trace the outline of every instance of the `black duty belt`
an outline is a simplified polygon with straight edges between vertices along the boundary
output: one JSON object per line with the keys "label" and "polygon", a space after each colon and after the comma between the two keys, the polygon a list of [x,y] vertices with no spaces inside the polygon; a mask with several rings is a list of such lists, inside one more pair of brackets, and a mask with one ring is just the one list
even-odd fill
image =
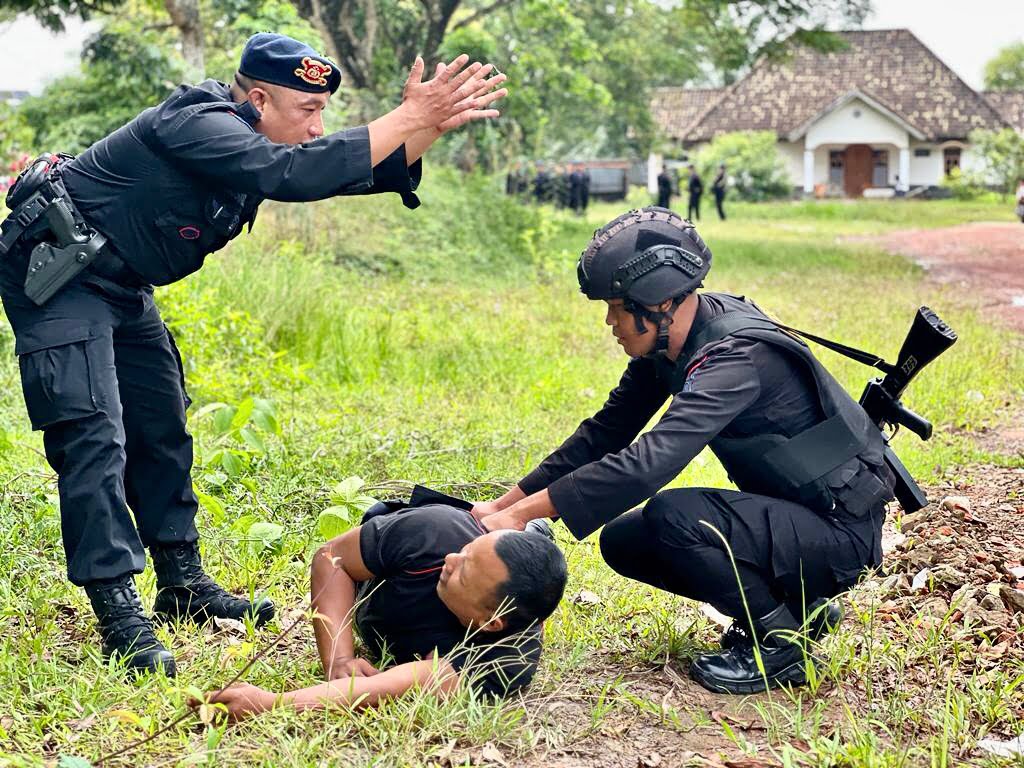
{"label": "black duty belt", "polygon": [[59,290],[95,261],[107,242],[105,236],[87,226],[77,211],[60,177],[61,168],[72,156],[46,154],[36,159],[18,178],[9,191],[6,202],[12,212],[0,226],[0,256],[4,256],[27,233],[50,235],[56,242],[38,242],[30,253],[24,287],[26,296],[39,305],[43,305]]}

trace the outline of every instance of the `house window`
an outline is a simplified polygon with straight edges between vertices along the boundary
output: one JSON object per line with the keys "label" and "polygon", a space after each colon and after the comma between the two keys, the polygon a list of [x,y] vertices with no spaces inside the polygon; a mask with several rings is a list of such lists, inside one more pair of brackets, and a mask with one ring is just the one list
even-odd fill
{"label": "house window", "polygon": [[915,148],[914,153],[914,157],[929,157],[931,150],[928,148]]}
{"label": "house window", "polygon": [[829,154],[829,185],[837,187],[842,187],[844,180],[844,151],[836,150],[831,150]]}
{"label": "house window", "polygon": [[961,166],[961,148],[947,148],[943,150],[944,164],[944,174],[949,175],[954,168],[959,169]]}
{"label": "house window", "polygon": [[886,150],[873,150],[872,155],[873,164],[872,179],[872,187],[884,187],[889,185],[889,174],[888,170],[889,152]]}

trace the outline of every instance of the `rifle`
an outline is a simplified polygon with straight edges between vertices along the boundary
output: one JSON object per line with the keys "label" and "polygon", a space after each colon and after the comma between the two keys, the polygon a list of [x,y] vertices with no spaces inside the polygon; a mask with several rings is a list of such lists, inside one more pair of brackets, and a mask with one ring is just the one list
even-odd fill
{"label": "rifle", "polygon": [[785,326],[778,326],[857,361],[876,368],[885,374],[883,378],[875,378],[868,382],[858,402],[882,433],[885,440],[885,461],[896,477],[895,494],[904,510],[909,513],[923,508],[929,501],[889,444],[902,425],[924,440],[930,439],[933,428],[928,420],[904,406],[899,399],[909,384],[925,367],[956,342],[958,336],[937,314],[926,306],[919,308],[894,364],[887,363],[881,357]]}

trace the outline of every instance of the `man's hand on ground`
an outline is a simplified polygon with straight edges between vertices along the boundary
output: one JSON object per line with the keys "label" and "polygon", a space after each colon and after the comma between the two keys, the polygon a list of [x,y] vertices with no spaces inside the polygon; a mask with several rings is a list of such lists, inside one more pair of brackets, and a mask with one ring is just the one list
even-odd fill
{"label": "man's hand on ground", "polygon": [[325,673],[325,679],[328,681],[342,678],[357,677],[368,677],[380,673],[369,661],[360,657],[340,657],[332,661]]}
{"label": "man's hand on ground", "polygon": [[268,711],[273,708],[277,697],[271,692],[247,683],[240,683],[218,692],[207,694],[205,703],[194,698],[189,701],[189,706],[197,709],[204,704],[223,704],[227,709],[227,719],[231,722],[236,722],[245,718]]}

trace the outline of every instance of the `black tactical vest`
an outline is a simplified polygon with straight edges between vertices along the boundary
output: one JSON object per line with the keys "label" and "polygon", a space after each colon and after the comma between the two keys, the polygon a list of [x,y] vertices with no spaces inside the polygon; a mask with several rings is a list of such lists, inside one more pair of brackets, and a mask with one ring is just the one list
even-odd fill
{"label": "black tactical vest", "polygon": [[824,420],[792,437],[770,434],[739,438],[716,437],[709,445],[740,491],[780,498],[802,504],[820,514],[849,520],[862,518],[893,498],[894,479],[884,460],[885,443],[882,434],[859,405],[813,355],[805,343],[777,327],[753,304],[741,297],[715,293],[728,310],[712,319],[689,338],[679,358],[672,384],[672,393],[679,392],[698,352],[709,343],[732,336],[764,342],[785,351],[795,364],[805,366],[813,379]]}

